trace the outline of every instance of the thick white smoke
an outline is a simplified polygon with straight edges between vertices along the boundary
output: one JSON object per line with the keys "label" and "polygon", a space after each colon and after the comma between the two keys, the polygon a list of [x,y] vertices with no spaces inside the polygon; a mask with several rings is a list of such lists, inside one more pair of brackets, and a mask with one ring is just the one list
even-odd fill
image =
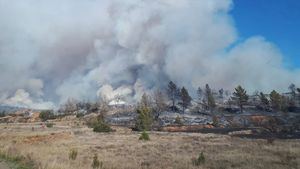
{"label": "thick white smoke", "polygon": [[241,42],[237,42],[238,34],[229,11],[235,8],[231,0],[106,0],[89,0],[85,1],[69,0],[30,0],[24,1],[10,0],[0,0],[0,103],[11,104],[32,106],[35,104],[53,106],[49,101],[57,104],[65,101],[69,98],[80,100],[92,100],[102,96],[112,98],[119,94],[124,95],[130,100],[138,99],[142,93],[151,89],[164,87],[169,80],[173,80],[179,85],[184,85],[193,92],[198,86],[204,86],[207,82],[215,88],[222,88],[231,89],[240,83],[251,91],[260,90],[268,92],[272,89],[284,91],[291,82],[300,85],[299,70],[289,70],[283,67],[282,55],[275,45],[261,37],[251,37]]}

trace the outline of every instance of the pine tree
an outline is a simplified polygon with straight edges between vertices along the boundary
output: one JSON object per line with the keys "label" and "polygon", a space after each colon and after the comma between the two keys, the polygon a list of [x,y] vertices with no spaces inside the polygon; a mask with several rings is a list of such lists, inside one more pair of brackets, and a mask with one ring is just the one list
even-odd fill
{"label": "pine tree", "polygon": [[167,92],[169,98],[172,102],[172,109],[173,113],[175,110],[177,99],[178,101],[179,93],[180,93],[178,88],[177,88],[176,84],[171,81],[170,81],[168,85]]}
{"label": "pine tree", "polygon": [[264,93],[260,92],[259,96],[260,100],[260,102],[264,110],[268,109],[269,105],[269,101],[265,95]]}
{"label": "pine tree", "polygon": [[243,106],[247,103],[249,96],[247,94],[245,89],[243,89],[239,84],[239,86],[235,88],[235,93],[234,91],[232,99],[235,101],[236,101],[240,108],[242,114],[243,112]]}
{"label": "pine tree", "polygon": [[213,94],[208,84],[206,84],[205,89],[205,95],[206,99],[205,97],[206,101],[205,99],[207,107],[211,112],[212,112],[216,105],[215,102],[215,98],[214,100]]}
{"label": "pine tree", "polygon": [[278,93],[274,90],[270,93],[270,101],[273,111],[277,111],[281,109],[280,106],[281,108],[281,99],[282,99],[280,94]]}
{"label": "pine tree", "polygon": [[188,92],[185,88],[186,87],[182,87],[180,94],[181,103],[180,101],[180,103],[182,107],[183,111],[184,114],[184,111],[191,103],[192,98],[190,96]]}

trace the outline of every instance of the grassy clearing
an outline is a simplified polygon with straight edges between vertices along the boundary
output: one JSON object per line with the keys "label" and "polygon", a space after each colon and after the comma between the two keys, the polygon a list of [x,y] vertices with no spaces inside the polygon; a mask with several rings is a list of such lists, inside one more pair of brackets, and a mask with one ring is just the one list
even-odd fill
{"label": "grassy clearing", "polygon": [[[14,125],[5,126],[0,124],[0,149],[11,154],[19,154],[25,157],[28,155],[36,162],[37,168],[46,169],[91,169],[98,166],[104,169],[116,168],[119,169],[136,169],[140,168],[157,169],[194,169],[198,168],[207,169],[269,169],[297,169],[300,165],[300,144],[299,140],[276,140],[271,144],[266,140],[261,139],[257,140],[236,138],[224,135],[211,134],[187,133],[148,132],[151,138],[149,141],[139,141],[141,133],[132,131],[125,128],[113,128],[117,132],[103,133],[99,133],[93,132],[93,129],[84,127],[73,128],[68,125],[56,124],[55,129],[47,128],[42,129],[37,127],[35,131],[31,131],[31,126],[25,125],[20,126]],[[74,149],[76,150],[76,160],[69,159],[69,152]],[[94,159],[97,154],[97,160]]]}

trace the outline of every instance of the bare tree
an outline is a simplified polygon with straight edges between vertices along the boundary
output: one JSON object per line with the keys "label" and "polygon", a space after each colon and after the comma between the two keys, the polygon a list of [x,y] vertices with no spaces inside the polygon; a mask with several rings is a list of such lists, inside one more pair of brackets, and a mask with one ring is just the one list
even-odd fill
{"label": "bare tree", "polygon": [[153,95],[154,105],[154,107],[155,111],[159,113],[165,111],[167,109],[166,96],[162,91],[158,90],[156,90]]}

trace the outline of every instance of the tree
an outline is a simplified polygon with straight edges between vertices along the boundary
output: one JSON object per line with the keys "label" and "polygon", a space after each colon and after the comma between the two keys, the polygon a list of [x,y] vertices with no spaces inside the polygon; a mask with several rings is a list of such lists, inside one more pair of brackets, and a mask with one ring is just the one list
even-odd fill
{"label": "tree", "polygon": [[160,90],[156,90],[153,95],[154,104],[154,108],[155,112],[159,113],[165,111],[167,107],[166,98],[165,94],[161,91]]}
{"label": "tree", "polygon": [[198,86],[197,92],[198,100],[200,103],[203,99],[203,91],[200,86],[199,88]]}
{"label": "tree", "polygon": [[247,102],[249,98],[249,96],[247,94],[246,90],[239,85],[239,86],[235,88],[235,93],[234,91],[232,99],[237,102],[237,103],[239,106],[242,114],[243,112],[243,107]]}
{"label": "tree", "polygon": [[271,106],[273,110],[273,111],[280,110],[281,104],[281,95],[274,90],[270,93],[270,100]]}
{"label": "tree", "polygon": [[265,95],[264,93],[260,92],[259,96],[260,100],[260,102],[264,110],[268,109],[269,105],[269,101]]}
{"label": "tree", "polygon": [[147,107],[141,107],[137,109],[137,111],[138,117],[137,117],[135,125],[135,129],[139,131],[150,130],[152,125],[152,118],[150,109]]}
{"label": "tree", "polygon": [[176,84],[171,81],[170,81],[168,85],[167,92],[169,98],[172,102],[172,110],[174,113],[176,105],[176,101],[178,100],[179,94],[179,90],[176,85]]}
{"label": "tree", "polygon": [[153,120],[151,107],[150,106],[150,99],[148,95],[144,93],[139,104],[137,111],[138,116],[137,117],[135,124],[135,129],[139,131],[148,130],[150,130],[152,125]]}
{"label": "tree", "polygon": [[205,89],[205,97],[206,107],[212,112],[216,105],[215,102],[215,98],[214,100],[213,94],[208,84],[206,84]]}
{"label": "tree", "polygon": [[180,97],[181,101],[180,103],[182,107],[182,108],[184,114],[184,111],[191,103],[192,98],[190,96],[188,92],[185,88],[186,87],[182,87],[181,91],[180,92]]}
{"label": "tree", "polygon": [[223,88],[219,90],[219,96],[222,100],[224,96],[223,97],[224,93],[224,89]]}
{"label": "tree", "polygon": [[291,83],[293,84],[290,84],[289,89],[291,93],[293,98],[295,98],[296,94],[296,88],[295,84]]}
{"label": "tree", "polygon": [[150,109],[151,107],[151,99],[145,92],[142,96],[141,100],[139,104],[141,104],[138,106],[142,107],[146,107]]}
{"label": "tree", "polygon": [[53,111],[51,110],[43,110],[45,111],[41,111],[39,115],[39,117],[43,122],[48,120],[49,119],[53,119],[54,117]]}

